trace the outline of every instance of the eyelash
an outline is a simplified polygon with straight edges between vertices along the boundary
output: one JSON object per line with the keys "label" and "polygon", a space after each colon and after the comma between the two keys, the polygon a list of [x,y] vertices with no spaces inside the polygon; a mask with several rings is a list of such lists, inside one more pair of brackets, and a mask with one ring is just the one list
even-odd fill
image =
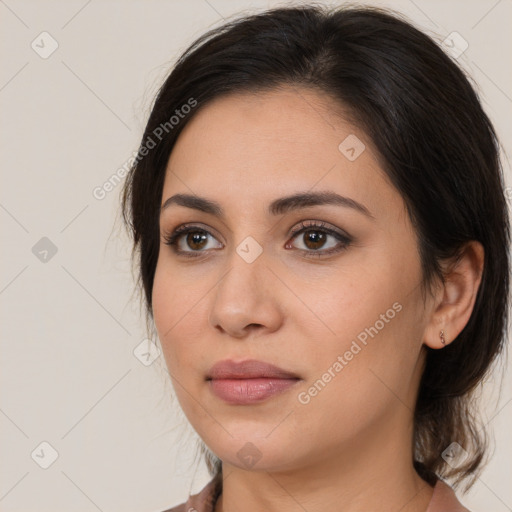
{"label": "eyelash", "polygon": [[[304,252],[306,257],[319,257],[326,256],[343,251],[351,244],[352,240],[350,237],[332,229],[325,227],[325,222],[311,221],[306,224],[303,220],[298,227],[291,231],[291,239],[295,239],[299,235],[308,231],[320,232],[334,237],[341,243],[341,247],[339,246],[325,250],[312,250],[296,249]],[[206,251],[183,251],[177,248],[179,240],[182,236],[191,232],[195,232],[203,234],[212,235],[208,231],[193,225],[184,224],[175,229],[172,233],[164,236],[165,244],[171,247],[176,254],[194,258]]]}

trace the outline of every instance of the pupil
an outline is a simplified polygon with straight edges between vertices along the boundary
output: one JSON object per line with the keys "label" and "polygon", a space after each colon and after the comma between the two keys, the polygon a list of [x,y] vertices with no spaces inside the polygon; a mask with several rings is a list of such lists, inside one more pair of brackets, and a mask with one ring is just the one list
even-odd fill
{"label": "pupil", "polygon": [[[189,233],[187,243],[193,248],[201,248],[204,243],[201,246],[201,242],[204,242],[206,239],[206,234],[202,234],[198,232],[192,232],[194,233]],[[198,245],[201,247],[192,247],[196,245]]]}
{"label": "pupil", "polygon": [[[318,248],[322,246],[325,239],[326,234],[318,232],[312,231],[311,230],[307,236],[306,246],[310,248]],[[313,246],[314,247],[310,247],[309,242],[312,242]]]}

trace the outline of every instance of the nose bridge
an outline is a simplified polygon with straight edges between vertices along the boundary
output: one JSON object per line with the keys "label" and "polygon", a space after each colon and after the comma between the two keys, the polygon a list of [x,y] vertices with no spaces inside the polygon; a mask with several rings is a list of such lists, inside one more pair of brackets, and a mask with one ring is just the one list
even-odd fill
{"label": "nose bridge", "polygon": [[277,301],[270,292],[271,288],[268,282],[271,273],[267,266],[268,261],[261,245],[251,236],[247,236],[229,251],[226,262],[227,271],[220,280],[216,288],[209,320],[213,326],[219,327],[233,335],[240,336],[246,326],[253,324],[261,325],[272,330],[277,326],[279,314]]}
{"label": "nose bridge", "polygon": [[268,246],[264,252],[264,247],[267,227],[265,223],[264,213],[261,209],[261,205],[251,204],[239,205],[239,210],[232,213],[237,220],[237,227],[231,231],[230,242],[232,246],[227,248],[228,260],[228,266],[234,270],[240,271],[248,276],[265,271],[265,264],[268,263]]}
{"label": "nose bridge", "polygon": [[264,254],[263,246],[252,236],[246,236],[242,241],[235,246],[229,251],[228,262],[229,272],[221,282],[228,292],[232,291],[236,295],[238,295],[241,300],[240,291],[245,289],[249,293],[255,298],[265,281],[265,273],[269,271],[266,269],[267,259]]}

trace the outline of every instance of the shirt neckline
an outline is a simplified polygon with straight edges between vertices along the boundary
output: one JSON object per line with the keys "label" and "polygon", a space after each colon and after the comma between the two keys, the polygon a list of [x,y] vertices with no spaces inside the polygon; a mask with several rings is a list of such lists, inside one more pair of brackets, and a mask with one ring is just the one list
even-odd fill
{"label": "shirt neckline", "polygon": [[[453,488],[439,477],[434,484],[432,497],[425,512],[435,512],[449,508],[453,512],[471,512],[458,501]],[[189,497],[185,504],[185,511],[193,509],[199,512],[214,512],[216,506],[219,498],[222,493],[222,480],[218,478],[212,478],[199,493]]]}

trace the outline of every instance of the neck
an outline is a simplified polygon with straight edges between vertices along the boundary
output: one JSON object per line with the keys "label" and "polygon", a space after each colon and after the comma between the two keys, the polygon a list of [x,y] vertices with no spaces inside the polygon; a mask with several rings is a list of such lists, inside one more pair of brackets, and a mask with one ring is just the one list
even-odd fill
{"label": "neck", "polygon": [[[270,512],[304,511],[317,512],[328,510],[338,510],[344,512],[358,512],[372,510],[383,512],[426,512],[434,489],[418,475],[412,466],[412,443],[404,443],[404,439],[412,439],[412,421],[408,422],[402,417],[386,423],[388,428],[372,429],[336,451],[331,450],[327,453],[316,454],[317,460],[308,460],[306,464],[297,463],[293,468],[279,471],[265,470],[246,470],[223,462],[223,490],[216,504],[215,512],[234,512],[243,508],[244,512],[255,512],[263,510]],[[407,428],[397,429],[401,424]]]}

